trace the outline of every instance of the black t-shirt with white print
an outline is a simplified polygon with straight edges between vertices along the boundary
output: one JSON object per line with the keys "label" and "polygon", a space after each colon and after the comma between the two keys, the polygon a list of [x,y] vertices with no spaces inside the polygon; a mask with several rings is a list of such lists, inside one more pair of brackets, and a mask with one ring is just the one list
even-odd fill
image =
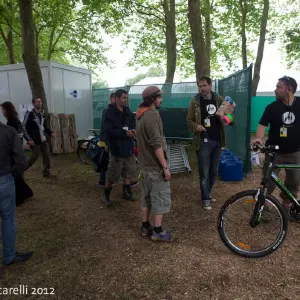
{"label": "black t-shirt with white print", "polygon": [[[221,139],[220,134],[219,118],[216,116],[217,108],[216,100],[211,99],[209,100],[201,97],[200,101],[201,105],[201,116],[202,124],[201,124],[206,130],[208,134],[208,137],[212,140],[220,142]],[[207,120],[209,120],[207,125]],[[206,126],[209,125],[210,123],[210,126]]]}
{"label": "black t-shirt with white print", "polygon": [[300,98],[296,97],[293,103],[289,106],[278,100],[268,105],[265,110],[263,115],[260,120],[259,124],[266,126],[270,125],[269,136],[266,145],[279,145],[279,153],[287,154],[296,152],[300,150]]}

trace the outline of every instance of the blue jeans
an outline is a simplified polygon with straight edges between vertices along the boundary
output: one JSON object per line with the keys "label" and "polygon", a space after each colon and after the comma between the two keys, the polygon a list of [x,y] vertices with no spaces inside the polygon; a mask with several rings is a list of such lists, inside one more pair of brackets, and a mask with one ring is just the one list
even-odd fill
{"label": "blue jeans", "polygon": [[2,221],[1,227],[3,247],[3,264],[7,264],[12,261],[15,256],[16,250],[15,251],[16,235],[15,213],[16,201],[15,186],[13,176],[10,174],[0,176],[0,214]]}
{"label": "blue jeans", "polygon": [[209,204],[212,197],[211,192],[217,176],[218,172],[218,166],[221,154],[221,147],[220,142],[214,141],[209,139],[207,143],[202,143],[198,152],[197,151],[198,161],[198,165],[200,181],[200,188],[202,200],[204,204]]}

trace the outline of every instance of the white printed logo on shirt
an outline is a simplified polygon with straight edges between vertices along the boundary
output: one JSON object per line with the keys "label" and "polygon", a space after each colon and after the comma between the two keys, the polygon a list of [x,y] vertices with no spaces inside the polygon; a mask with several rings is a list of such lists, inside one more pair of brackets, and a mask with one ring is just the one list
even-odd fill
{"label": "white printed logo on shirt", "polygon": [[214,104],[210,104],[206,106],[207,110],[207,111],[209,115],[214,115],[216,113],[216,109],[217,110],[215,105]]}
{"label": "white printed logo on shirt", "polygon": [[290,112],[285,112],[282,117],[282,120],[284,124],[289,125],[294,123],[295,121],[295,117],[294,113]]}

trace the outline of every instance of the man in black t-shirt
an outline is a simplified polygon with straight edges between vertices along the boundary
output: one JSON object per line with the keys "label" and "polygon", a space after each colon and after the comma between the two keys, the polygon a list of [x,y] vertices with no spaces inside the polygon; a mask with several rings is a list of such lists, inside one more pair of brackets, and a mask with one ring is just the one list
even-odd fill
{"label": "man in black t-shirt", "polygon": [[223,100],[221,96],[214,92],[212,92],[212,80],[208,77],[204,76],[199,79],[198,84],[200,93],[193,98],[189,106],[187,120],[189,127],[194,134],[194,140],[197,152],[199,174],[200,180],[201,201],[204,209],[208,211],[212,209],[211,202],[217,201],[212,196],[212,189],[216,179],[221,152],[221,148],[225,146],[225,136],[223,124],[220,118],[216,113]]}
{"label": "man in black t-shirt", "polygon": [[[257,127],[256,137],[252,142],[252,144],[258,143],[263,144],[262,140],[267,126],[270,125],[269,134],[266,145],[279,145],[279,152],[276,156],[275,162],[282,164],[289,163],[300,164],[300,98],[294,96],[297,89],[297,82],[292,77],[284,76],[278,80],[275,92],[276,100],[267,106],[260,120],[258,128]],[[289,190],[297,197],[300,189],[300,170],[294,169],[286,169],[286,178],[285,183]],[[289,205],[285,196],[282,192],[281,196],[284,200],[283,204],[286,209]],[[269,187],[269,193],[271,194],[275,188],[275,184],[271,183]],[[267,156],[264,165],[264,173],[268,164]],[[279,173],[280,170],[276,170],[275,172]]]}

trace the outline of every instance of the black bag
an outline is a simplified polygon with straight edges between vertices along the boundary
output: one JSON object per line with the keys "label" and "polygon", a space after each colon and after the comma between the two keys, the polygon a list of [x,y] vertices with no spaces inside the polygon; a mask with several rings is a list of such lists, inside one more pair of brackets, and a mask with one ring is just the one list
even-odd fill
{"label": "black bag", "polygon": [[100,173],[102,171],[107,171],[109,162],[109,154],[106,152],[104,147],[97,147],[99,148],[97,153],[93,159],[94,167],[95,171],[98,173]]}
{"label": "black bag", "polygon": [[18,206],[24,203],[24,200],[33,196],[34,195],[32,189],[28,186],[24,180],[24,179],[19,178],[15,178],[16,197],[16,205]]}

